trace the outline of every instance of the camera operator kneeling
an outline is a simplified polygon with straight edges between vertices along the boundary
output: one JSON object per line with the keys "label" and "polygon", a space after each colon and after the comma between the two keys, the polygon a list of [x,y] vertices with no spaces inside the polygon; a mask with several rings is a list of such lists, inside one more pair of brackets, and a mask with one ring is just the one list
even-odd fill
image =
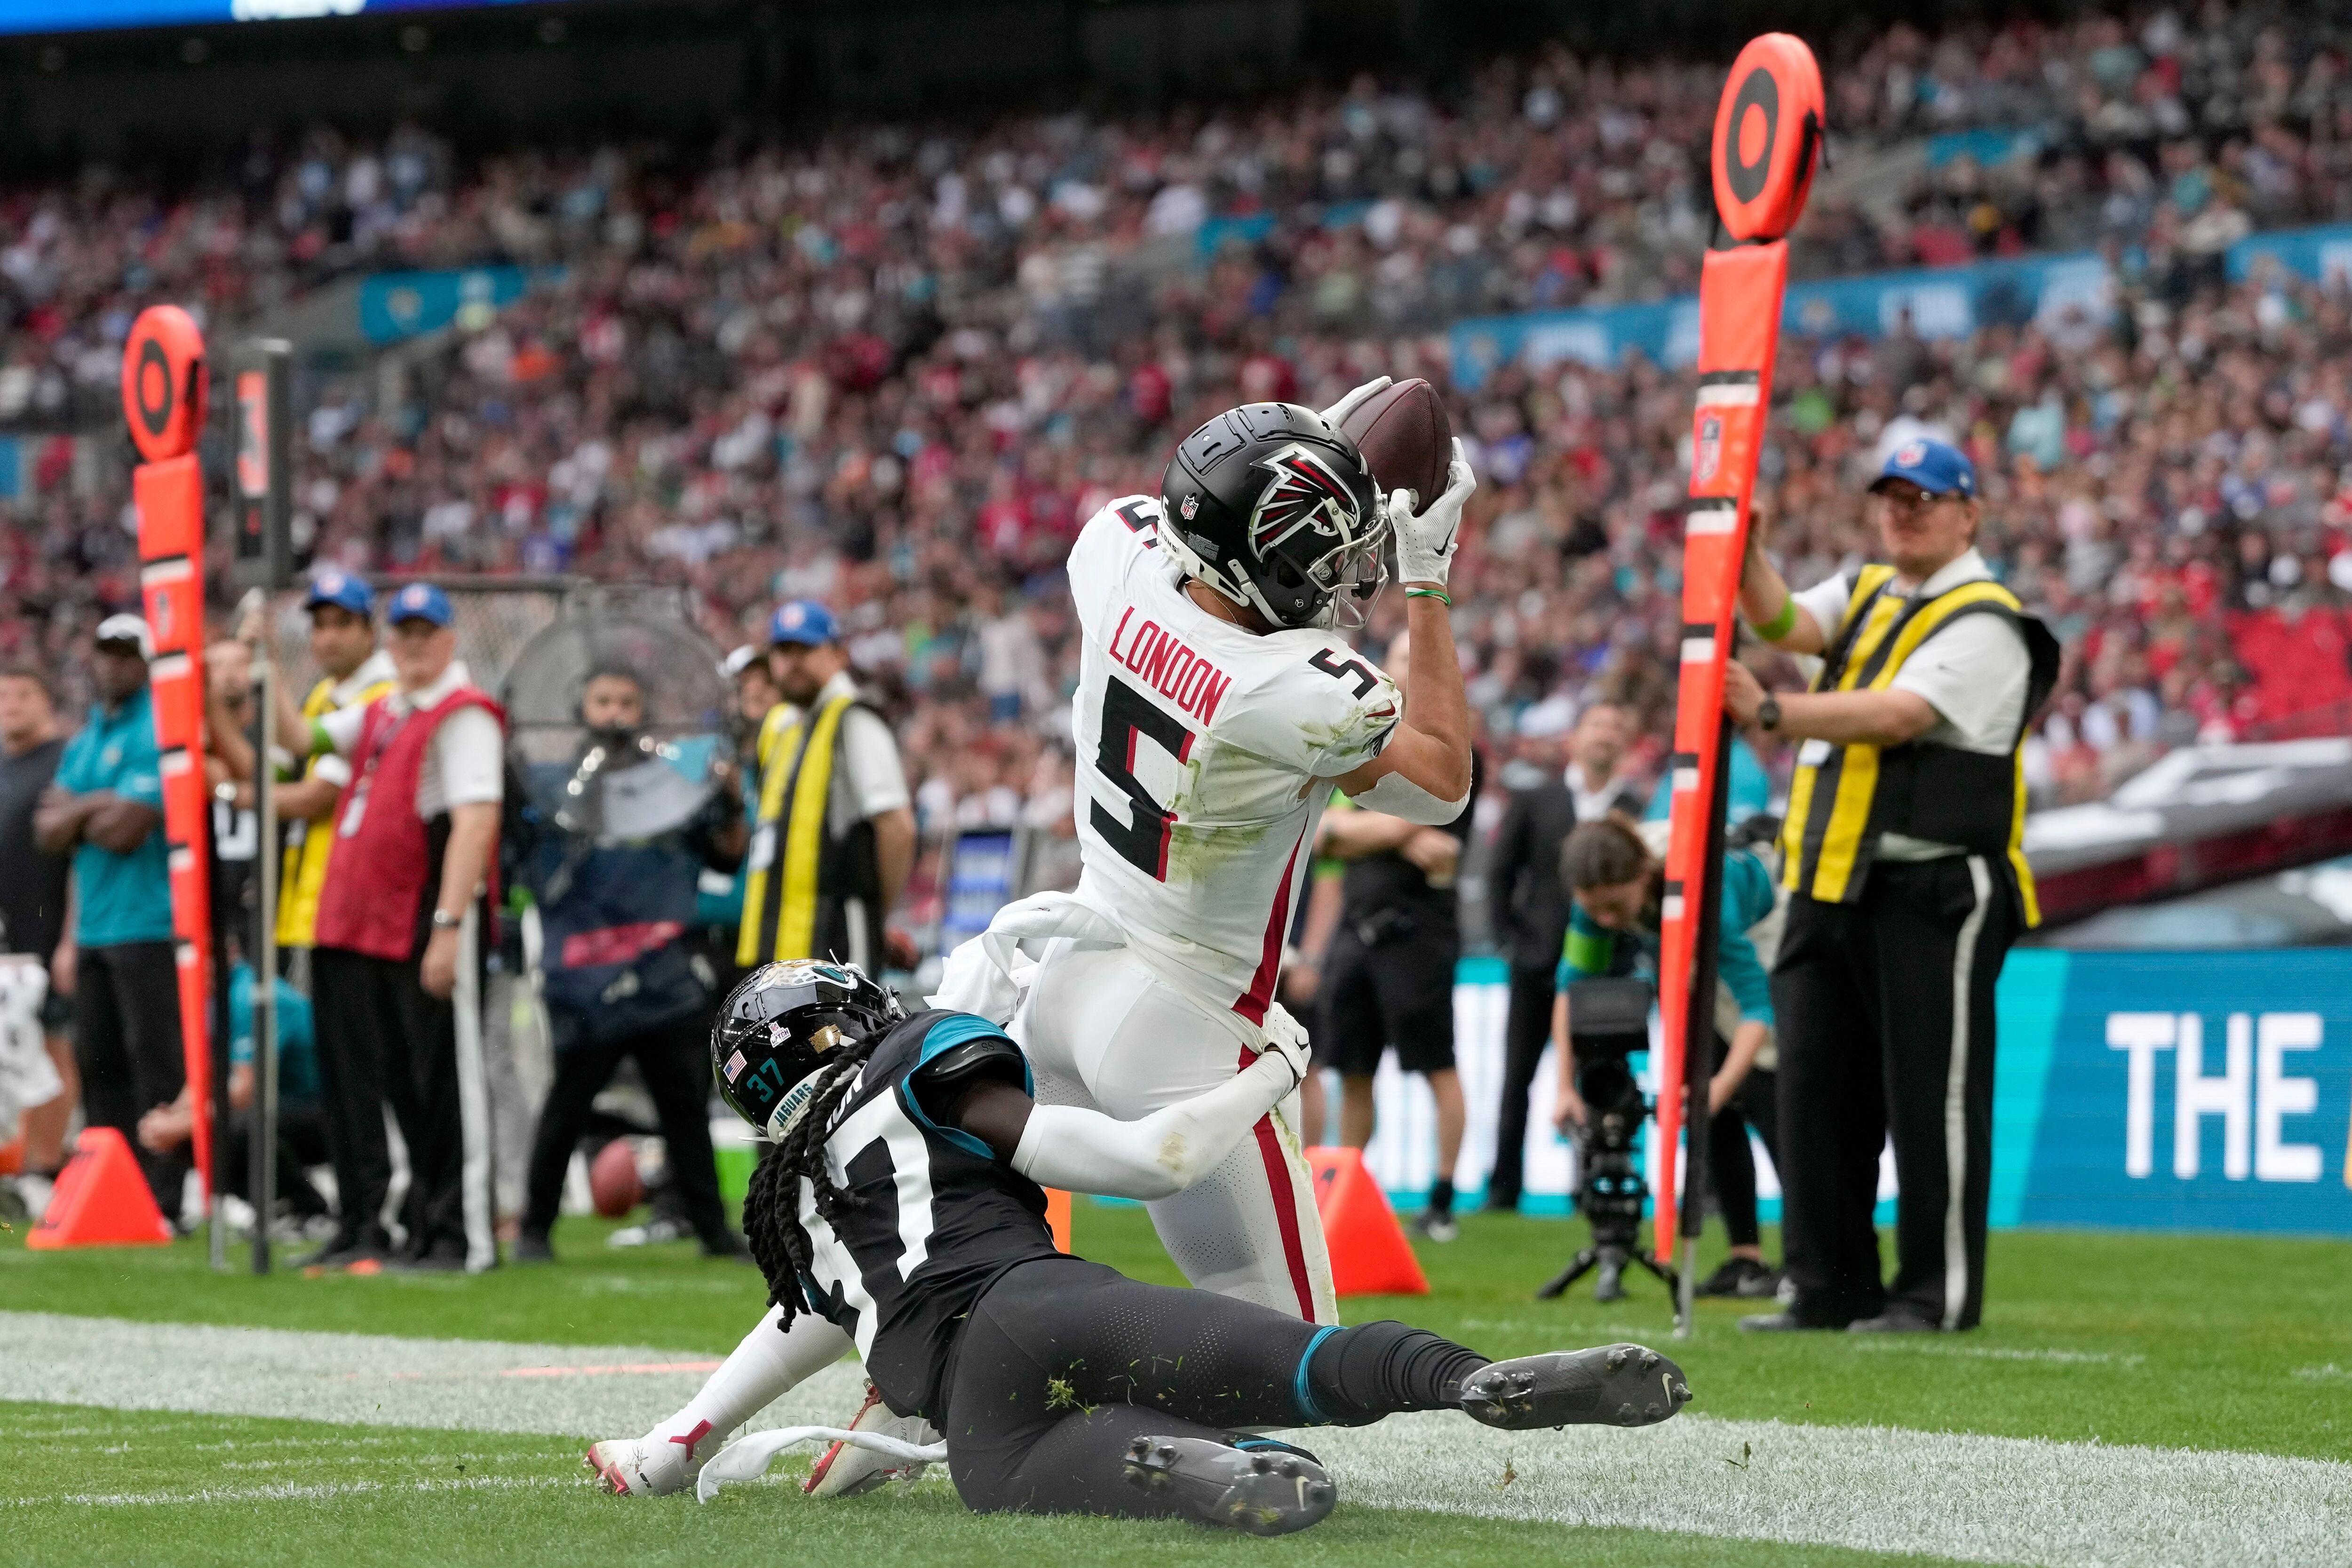
{"label": "camera operator kneeling", "polygon": [[[1756,1206],[1756,1177],[1747,1129],[1753,1126],[1769,1152],[1775,1149],[1774,1087],[1768,1059],[1774,1021],[1769,978],[1749,934],[1774,911],[1775,894],[1771,872],[1754,849],[1728,848],[1724,861],[1716,1006],[1715,1069],[1709,1084],[1710,1130],[1706,1163],[1731,1242],[1731,1257],[1696,1289],[1706,1296],[1770,1297],[1780,1279],[1762,1259]],[[1570,921],[1556,977],[1553,1037],[1561,1066],[1557,1121],[1564,1135],[1583,1125],[1589,1110],[1578,1089],[1574,1037],[1570,1029],[1570,989],[1577,982],[1597,976],[1655,973],[1666,823],[1635,825],[1614,816],[1577,826],[1561,848],[1561,881],[1571,892]]]}

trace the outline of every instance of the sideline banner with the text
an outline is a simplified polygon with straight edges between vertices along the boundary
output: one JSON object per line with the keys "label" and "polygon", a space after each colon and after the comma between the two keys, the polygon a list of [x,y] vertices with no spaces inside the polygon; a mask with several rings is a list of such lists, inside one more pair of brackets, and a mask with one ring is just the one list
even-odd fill
{"label": "sideline banner with the text", "polygon": [[[2028,947],[2011,952],[2000,982],[1990,1221],[1992,1226],[2234,1231],[2352,1237],[2352,951],[2328,948],[2247,952],[2076,952]],[[1475,1195],[1491,1170],[1503,1070],[1507,981],[1498,961],[1465,959],[1454,996],[1459,1064],[1470,1115],[1456,1186]],[[1433,1173],[1434,1108],[1422,1079],[1398,1073],[1390,1060],[1375,1080],[1379,1128],[1367,1159],[1385,1189],[1408,1206],[1427,1190]],[[1549,1124],[1556,1079],[1549,1058],[1538,1076],[1527,1149],[1524,1209],[1538,1214],[1566,1214],[1573,1179],[1571,1150]],[[1759,1147],[1759,1194],[1764,1218],[1776,1218],[1778,1184]],[[1882,1161],[1880,1222],[1892,1220],[1892,1164]]]}

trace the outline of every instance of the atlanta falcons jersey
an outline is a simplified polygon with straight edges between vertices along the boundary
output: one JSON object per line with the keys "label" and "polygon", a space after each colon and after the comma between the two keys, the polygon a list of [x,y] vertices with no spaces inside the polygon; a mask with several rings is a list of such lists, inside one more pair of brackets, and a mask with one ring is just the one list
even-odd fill
{"label": "atlanta falcons jersey", "polygon": [[956,1085],[974,1076],[1003,1076],[1033,1089],[1026,1060],[1000,1029],[969,1014],[928,1010],[895,1026],[859,1070],[858,1080],[834,1111],[824,1147],[825,1166],[854,1204],[838,1228],[817,1215],[811,1184],[799,1184],[800,1218],[812,1241],[812,1268],[800,1282],[809,1307],[849,1333],[883,1400],[898,1415],[937,1414],[952,1340],[973,1306],[1000,1274],[1026,1260],[1056,1256],[1042,1189],[1004,1164],[974,1134],[936,1122],[913,1080],[924,1068],[952,1074]]}
{"label": "atlanta falcons jersey", "polygon": [[1141,495],[1112,501],[1087,523],[1067,566],[1084,637],[1073,723],[1076,757],[1076,819],[1084,859],[1080,893],[1121,921],[1132,949],[1194,1000],[1259,1023],[1273,994],[1292,902],[1313,851],[1308,842],[1328,791],[1312,782],[1348,773],[1380,753],[1400,717],[1400,693],[1386,675],[1330,632],[1297,628],[1259,636],[1206,612],[1183,593],[1178,571],[1157,546],[1162,502]]}

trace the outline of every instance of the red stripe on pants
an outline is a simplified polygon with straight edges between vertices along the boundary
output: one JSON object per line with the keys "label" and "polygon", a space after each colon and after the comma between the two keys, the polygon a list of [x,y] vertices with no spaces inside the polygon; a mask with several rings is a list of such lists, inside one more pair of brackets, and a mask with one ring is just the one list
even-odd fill
{"label": "red stripe on pants", "polygon": [[[1298,1300],[1301,1320],[1315,1322],[1315,1304],[1305,1262],[1303,1242],[1297,1220],[1296,1185],[1269,1113],[1256,1122],[1254,1131],[1268,1178],[1285,1258]],[[1240,1066],[1245,1069],[1255,1058],[1246,1050],[1242,1053]]]}

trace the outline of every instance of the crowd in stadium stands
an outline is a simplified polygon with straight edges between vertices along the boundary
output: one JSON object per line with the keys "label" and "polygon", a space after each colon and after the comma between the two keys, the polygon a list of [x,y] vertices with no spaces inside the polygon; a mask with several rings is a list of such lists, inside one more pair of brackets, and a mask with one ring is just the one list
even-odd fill
{"label": "crowd in stadium stands", "polygon": [[[0,195],[1,422],[62,405],[79,383],[111,402],[121,334],[140,303],[183,298],[219,323],[247,319],[337,271],[512,258],[566,268],[510,309],[411,359],[389,400],[383,376],[323,384],[304,419],[297,531],[305,557],[374,572],[571,572],[692,583],[724,643],[749,640],[779,598],[819,597],[845,616],[854,657],[898,701],[927,824],[1066,814],[1068,768],[1053,745],[1076,651],[1057,561],[1079,523],[1106,499],[1153,488],[1174,440],[1213,411],[1248,398],[1327,402],[1371,374],[1448,375],[1440,326],[1455,316],[1687,291],[1709,233],[1703,158],[1720,65],[1611,67],[1557,53],[1486,68],[1455,97],[1358,86],[1146,122],[1030,117],[955,132],[874,128],[781,150],[722,149],[688,163],[648,150],[499,155],[464,176],[448,147],[415,131],[371,146],[318,131],[283,155],[260,141],[227,180],[174,205],[102,188]],[[2074,658],[2032,755],[2046,799],[2088,798],[2167,744],[2248,730],[2347,692],[2341,635],[2352,585],[2352,303],[2273,275],[2226,283],[2217,254],[2249,226],[2352,215],[2352,85],[2315,25],[2224,8],[1925,37],[1898,26],[1832,75],[1832,120],[1850,153],[1986,126],[2031,132],[2040,151],[2021,160],[1954,157],[1884,213],[1825,200],[1797,247],[1815,273],[2116,241],[2114,309],[1943,341],[1788,341],[1759,506],[1800,584],[1832,572],[1861,542],[1858,480],[1904,430],[1937,427],[1968,446],[1986,475],[1989,554],[2063,633]],[[1457,609],[1490,742],[1548,728],[1602,690],[1632,702],[1649,738],[1627,766],[1654,767],[1671,706],[1679,516],[1692,399],[1688,378],[1635,361],[1507,370],[1452,405],[1483,479]],[[77,484],[69,447],[27,444],[35,471],[0,538],[0,654],[43,658],[72,678],[100,608],[137,600],[120,481]]]}

